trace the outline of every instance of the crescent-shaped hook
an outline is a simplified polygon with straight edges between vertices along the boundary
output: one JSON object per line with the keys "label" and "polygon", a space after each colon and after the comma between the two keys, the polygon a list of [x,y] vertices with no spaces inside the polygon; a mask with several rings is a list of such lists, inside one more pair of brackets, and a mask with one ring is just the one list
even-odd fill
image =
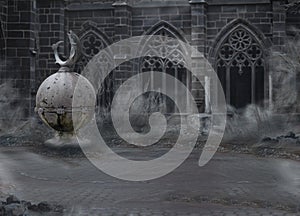
{"label": "crescent-shaped hook", "polygon": [[81,45],[79,37],[72,31],[70,30],[68,34],[69,42],[70,40],[71,48],[69,58],[65,61],[62,60],[59,55],[58,49],[60,44],[65,43],[62,41],[60,41],[52,45],[52,49],[53,49],[56,62],[55,63],[60,65],[62,67],[68,67],[70,68],[74,66],[81,54]]}

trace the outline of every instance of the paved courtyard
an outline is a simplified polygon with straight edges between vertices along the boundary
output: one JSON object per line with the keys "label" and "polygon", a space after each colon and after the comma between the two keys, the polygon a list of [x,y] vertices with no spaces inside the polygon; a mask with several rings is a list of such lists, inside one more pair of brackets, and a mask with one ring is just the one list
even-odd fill
{"label": "paved courtyard", "polygon": [[[12,148],[5,147],[0,148],[1,172],[1,181],[0,188],[2,193],[13,193],[22,199],[34,202],[47,201],[51,203],[60,203],[66,207],[65,215],[300,215],[298,211],[300,194],[300,162],[289,160],[260,158],[250,155],[223,153],[217,153],[211,162],[202,168],[197,166],[200,153],[196,149],[186,162],[172,173],[157,180],[140,182],[129,182],[116,179],[103,173],[96,168],[86,158],[64,158],[44,156],[34,153],[25,148]],[[148,155],[143,150],[118,148],[114,151],[124,155]],[[160,154],[164,149],[156,149],[155,153]]]}

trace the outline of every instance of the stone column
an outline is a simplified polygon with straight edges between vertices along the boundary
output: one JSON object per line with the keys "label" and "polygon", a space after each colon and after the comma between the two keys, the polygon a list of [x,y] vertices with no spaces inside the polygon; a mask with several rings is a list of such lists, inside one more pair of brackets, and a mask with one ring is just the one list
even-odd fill
{"label": "stone column", "polygon": [[[206,47],[207,49],[206,43],[207,21],[207,4],[206,0],[190,0],[191,10],[192,21],[191,32],[191,43],[193,47],[197,48],[198,51],[204,55],[204,56],[200,56],[195,53],[192,53],[192,70],[203,71],[205,65],[203,65],[203,57],[205,57],[206,53]],[[192,78],[192,93],[200,110],[200,112],[204,112],[205,108],[205,97],[204,86],[201,85],[199,80]],[[201,81],[205,82],[204,81],[204,73]]]}
{"label": "stone column", "polygon": [[[132,35],[132,10],[131,1],[129,0],[118,0],[113,4],[114,10],[115,27],[114,33],[115,31],[114,38],[114,42],[117,42],[131,37]],[[132,64],[129,62],[125,63],[124,63],[117,67],[114,71],[114,84],[115,90],[126,80],[132,76]],[[119,53],[115,54],[114,58],[116,63],[118,64],[118,62],[131,58],[132,57],[127,54],[130,54],[130,47],[126,46],[120,46],[119,50],[120,49]]]}
{"label": "stone column", "polygon": [[286,12],[284,6],[284,0],[272,0],[273,21],[273,30],[272,35],[273,33],[273,47],[275,51],[284,51],[285,42],[286,36]]}

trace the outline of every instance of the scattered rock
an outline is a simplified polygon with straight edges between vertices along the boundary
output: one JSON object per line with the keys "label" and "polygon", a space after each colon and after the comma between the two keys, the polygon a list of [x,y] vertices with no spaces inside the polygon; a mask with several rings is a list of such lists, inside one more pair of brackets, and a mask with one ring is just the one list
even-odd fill
{"label": "scattered rock", "polygon": [[27,216],[31,215],[35,212],[42,215],[50,213],[52,216],[52,214],[57,215],[57,213],[63,213],[64,209],[63,206],[59,205],[52,205],[46,202],[41,202],[38,204],[31,204],[31,202],[25,201],[24,200],[20,201],[16,196],[12,195],[8,196],[5,203],[0,201],[0,216]]}
{"label": "scattered rock", "polygon": [[28,209],[32,211],[36,211],[35,212],[39,211],[39,209],[37,205],[33,204],[33,205],[28,206]]}
{"label": "scattered rock", "polygon": [[298,137],[294,134],[296,133],[290,132],[285,136],[283,137],[286,138],[297,139]]}
{"label": "scattered rock", "polygon": [[266,138],[263,138],[261,142],[272,142],[277,143],[280,141],[278,139],[274,139],[269,137],[264,137]]}
{"label": "scattered rock", "polygon": [[298,140],[299,138],[294,132],[290,132],[285,135],[277,136],[276,138],[266,137],[261,140],[261,142],[265,142],[274,143],[282,142],[286,140],[288,141],[292,141],[294,142]]}
{"label": "scattered rock", "polygon": [[20,204],[20,200],[15,196],[13,195],[9,195],[11,196],[7,197],[6,202],[7,204],[11,204],[15,203]]}
{"label": "scattered rock", "polygon": [[52,209],[50,204],[46,202],[42,202],[37,205],[39,211],[44,212],[50,212]]}

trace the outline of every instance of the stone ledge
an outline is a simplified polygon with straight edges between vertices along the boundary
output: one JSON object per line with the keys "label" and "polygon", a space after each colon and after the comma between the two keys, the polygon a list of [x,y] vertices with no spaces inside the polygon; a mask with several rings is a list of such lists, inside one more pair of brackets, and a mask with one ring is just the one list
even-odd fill
{"label": "stone ledge", "polygon": [[140,1],[142,2],[134,3],[132,4],[133,8],[140,8],[157,7],[173,7],[186,6],[190,6],[189,2],[188,0],[184,1],[173,0],[171,1],[161,1],[155,0],[150,2],[146,2]]}
{"label": "stone ledge", "polygon": [[114,8],[111,3],[87,3],[79,4],[73,3],[66,6],[66,8],[67,11],[78,11],[95,10],[101,10],[114,9]]}
{"label": "stone ledge", "polygon": [[271,1],[269,0],[207,0],[208,5],[242,5],[259,4],[271,4]]}

